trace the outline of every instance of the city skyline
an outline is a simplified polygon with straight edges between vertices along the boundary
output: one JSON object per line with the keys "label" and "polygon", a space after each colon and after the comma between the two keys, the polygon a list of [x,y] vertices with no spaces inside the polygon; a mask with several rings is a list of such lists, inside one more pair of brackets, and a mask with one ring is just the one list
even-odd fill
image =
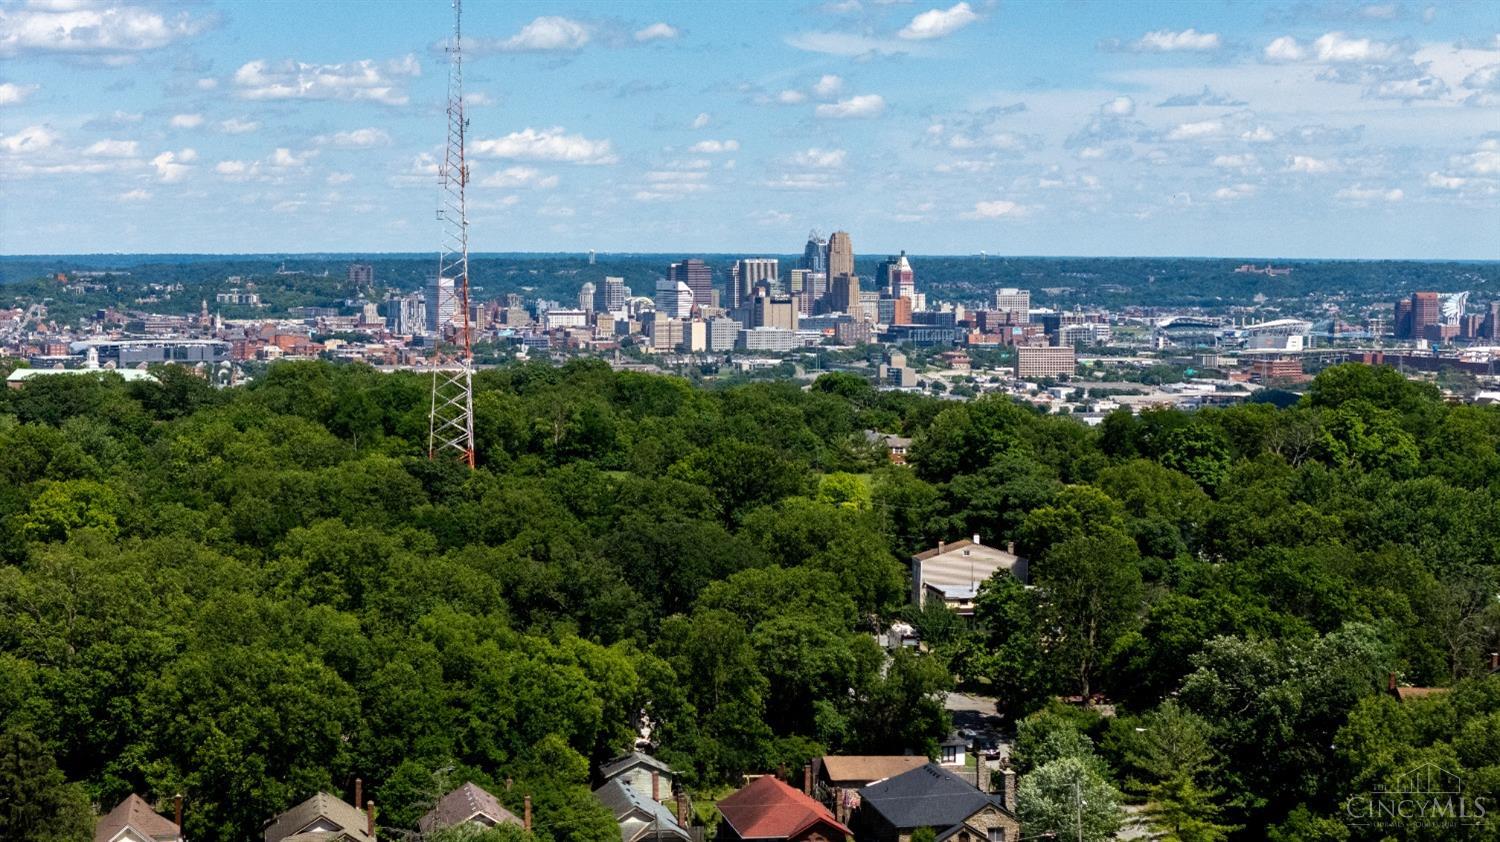
{"label": "city skyline", "polygon": [[[1023,5],[846,2],[762,5],[770,14],[738,15],[726,6],[643,3],[562,6],[474,4],[465,12],[474,251],[793,254],[809,227],[853,231],[861,254],[994,254],[1496,259],[1500,183],[1500,6],[1407,3]],[[286,27],[285,5],[233,3],[170,4],[36,1],[0,3],[0,246],[5,253],[170,252],[423,252],[437,248],[435,157],[440,155],[447,3],[382,3],[378,18],[347,2],[297,8],[297,26]]]}

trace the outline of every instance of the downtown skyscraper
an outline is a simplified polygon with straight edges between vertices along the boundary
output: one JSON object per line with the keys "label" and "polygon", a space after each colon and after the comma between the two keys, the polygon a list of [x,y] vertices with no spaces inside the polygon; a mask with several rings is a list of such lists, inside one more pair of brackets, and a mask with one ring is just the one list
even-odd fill
{"label": "downtown skyscraper", "polygon": [[850,235],[843,231],[836,231],[830,237],[828,243],[827,274],[831,284],[839,275],[855,275],[854,256]]}

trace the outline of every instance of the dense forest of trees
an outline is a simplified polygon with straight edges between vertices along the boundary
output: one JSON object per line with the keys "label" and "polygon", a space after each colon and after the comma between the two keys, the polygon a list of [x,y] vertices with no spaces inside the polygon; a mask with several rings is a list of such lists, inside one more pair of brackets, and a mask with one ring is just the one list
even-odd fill
{"label": "dense forest of trees", "polygon": [[[617,840],[618,829],[587,793],[598,762],[630,746],[642,710],[653,720],[660,753],[700,793],[826,752],[930,752],[949,727],[941,697],[956,681],[997,694],[1016,723],[1027,834],[1071,821],[1077,782],[1093,807],[1144,798],[1155,821],[1181,839],[1379,839],[1345,820],[1344,801],[1425,760],[1461,775],[1468,794],[1500,799],[1500,677],[1488,676],[1488,654],[1500,644],[1500,409],[1450,405],[1390,370],[1346,365],[1323,372],[1297,406],[1112,415],[1099,430],[993,397],[962,403],[878,391],[853,375],[710,390],[579,359],[564,366],[513,365],[476,376],[479,471],[425,459],[427,380],[352,366],[283,362],[254,384],[220,393],[181,369],[161,368],[156,384],[52,376],[0,398],[0,839],[86,839],[91,803],[187,793],[186,835],[205,842],[255,839],[263,820],[320,788],[345,793],[362,776],[388,827],[410,827],[442,788],[469,778],[514,801],[533,794],[539,840]],[[1032,561],[1033,589],[1000,576],[984,586],[972,628],[943,611],[906,609],[903,558],[940,540],[969,535],[1016,543]],[[917,624],[932,652],[886,660],[870,633],[900,615]],[[914,436],[909,467],[892,467],[861,433],[872,428]],[[1401,704],[1383,692],[1391,671],[1407,683],[1454,687],[1447,695]],[[1108,719],[1051,700],[1098,693],[1119,705]],[[1119,815],[1090,809],[1087,838],[1105,838]]]}

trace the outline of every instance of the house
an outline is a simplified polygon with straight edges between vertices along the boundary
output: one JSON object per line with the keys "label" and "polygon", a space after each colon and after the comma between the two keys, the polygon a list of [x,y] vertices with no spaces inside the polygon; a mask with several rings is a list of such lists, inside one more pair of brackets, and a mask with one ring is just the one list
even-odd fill
{"label": "house", "polygon": [[505,808],[494,795],[471,782],[467,783],[444,795],[430,811],[418,820],[418,829],[424,833],[440,829],[464,825],[472,825],[479,829],[503,825],[526,827],[527,823]]}
{"label": "house", "polygon": [[1014,809],[1014,774],[1007,774],[1004,794],[998,796],[981,792],[968,781],[940,766],[931,763],[860,789],[860,803],[856,823],[861,838],[876,842],[909,842],[913,833],[920,828],[934,828],[937,839],[952,842],[1016,842],[1020,837],[1020,824]]}
{"label": "house", "polygon": [[751,840],[784,840],[788,842],[842,842],[853,833],[823,806],[807,794],[791,787],[774,776],[767,775],[759,778],[719,802],[717,806],[724,819],[715,839],[725,842],[747,842]]}
{"label": "house", "polygon": [[1388,674],[1387,691],[1399,701],[1404,701],[1441,695],[1449,692],[1451,688],[1437,687],[1426,687],[1402,686],[1398,684],[1397,675],[1394,671]]}
{"label": "house", "polygon": [[920,755],[830,756],[821,757],[817,762],[816,779],[820,786],[833,789],[842,788],[858,789],[873,782],[897,775],[926,764],[929,758]]}
{"label": "house", "polygon": [[887,449],[891,463],[901,465],[906,464],[906,456],[912,442],[912,438],[889,434],[874,430],[865,430],[866,441],[875,445],[883,446]]}
{"label": "house", "polygon": [[376,842],[373,803],[365,813],[329,793],[320,792],[273,818],[267,825],[264,832],[264,842]]}
{"label": "house", "polygon": [[666,763],[640,752],[631,752],[603,764],[600,771],[602,778],[606,781],[618,780],[635,791],[642,797],[660,803],[670,800],[674,791],[675,773]]}
{"label": "house", "polygon": [[[99,818],[95,826],[94,842],[183,842],[180,825],[160,815],[140,796],[131,794],[107,814]],[[178,818],[180,823],[181,801],[180,795],[176,800]]]}
{"label": "house", "polygon": [[937,548],[928,550],[911,557],[912,588],[912,604],[923,607],[929,599],[938,599],[961,616],[972,617],[975,599],[980,585],[998,571],[1006,571],[1023,583],[1028,579],[1028,561],[1016,555],[1012,543],[1004,549],[983,545],[977,534],[971,539],[950,543],[940,542]]}
{"label": "house", "polygon": [[859,789],[873,782],[894,776],[929,763],[927,756],[915,755],[864,756],[835,756],[829,755],[816,760],[815,784],[814,795],[830,808],[839,821],[847,823],[857,800],[857,793]]}
{"label": "house", "polygon": [[939,746],[939,765],[963,767],[966,763],[966,753],[968,746],[968,742],[956,733],[949,735]]}
{"label": "house", "polygon": [[622,780],[617,778],[608,782],[594,791],[594,795],[612,814],[620,827],[622,842],[634,842],[666,840],[691,842],[692,836],[668,807],[641,794]]}

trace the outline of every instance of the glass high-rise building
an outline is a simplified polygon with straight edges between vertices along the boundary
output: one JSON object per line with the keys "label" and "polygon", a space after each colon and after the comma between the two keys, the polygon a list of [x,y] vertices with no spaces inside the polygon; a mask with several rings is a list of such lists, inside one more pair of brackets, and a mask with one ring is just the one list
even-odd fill
{"label": "glass high-rise building", "polygon": [[694,258],[670,265],[667,279],[685,283],[692,292],[695,302],[702,306],[712,305],[713,280],[711,270],[703,260]]}
{"label": "glass high-rise building", "polygon": [[809,233],[802,258],[799,262],[798,268],[814,272],[827,273],[828,247],[828,241],[822,238],[816,230]]}

